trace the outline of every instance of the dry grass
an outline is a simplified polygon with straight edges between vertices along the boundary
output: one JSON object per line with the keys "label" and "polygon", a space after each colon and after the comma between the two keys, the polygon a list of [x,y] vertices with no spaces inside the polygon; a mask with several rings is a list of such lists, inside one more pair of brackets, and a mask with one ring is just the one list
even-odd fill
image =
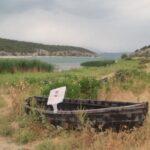
{"label": "dry grass", "polygon": [[[73,130],[68,130],[52,127],[43,117],[43,122],[40,122],[35,114],[32,114],[28,116],[24,114],[23,105],[24,99],[30,96],[35,95],[39,95],[41,91],[40,86],[43,84],[32,84],[26,81],[21,78],[21,74],[16,74],[20,80],[14,83],[16,84],[0,85],[0,95],[6,103],[6,105],[0,109],[1,114],[0,117],[0,132],[1,136],[6,136],[10,138],[13,143],[17,143],[22,146],[20,147],[25,149],[48,150],[71,150],[69,149],[78,150],[99,150],[97,149],[104,150],[150,150],[150,120],[149,116],[142,127],[133,129],[132,131],[124,131],[118,133],[111,130],[108,130],[104,132],[97,132],[92,128],[88,126],[84,126],[80,131]],[[139,101],[150,100],[150,91],[148,83],[144,81],[145,87],[141,86],[142,84],[137,83],[136,85],[140,86],[137,91],[132,91],[132,89],[124,89],[118,84],[114,84],[113,81],[107,84],[100,89],[100,93],[98,95],[98,99],[121,100],[127,101],[133,99],[131,100]],[[28,77],[29,80],[34,80],[31,82],[35,82],[34,75]],[[10,77],[9,81],[16,76],[8,76],[7,80]],[[95,75],[101,74],[99,68]],[[46,74],[46,78],[44,80],[48,78],[50,74]],[[37,79],[41,80],[43,76],[40,74],[41,77]],[[50,78],[55,77],[55,73],[53,76],[51,74]],[[89,75],[89,71],[83,74]],[[15,148],[21,148],[16,145],[15,144]],[[102,68],[105,73],[106,68]],[[139,92],[136,92],[140,89],[143,89]],[[92,74],[95,70],[94,68]],[[74,72],[72,70],[71,74]],[[141,78],[140,82],[143,80]],[[2,112],[1,110],[6,110]]]}
{"label": "dry grass", "polygon": [[[86,127],[81,130],[83,131],[71,131],[55,129],[46,123],[40,123],[32,116],[28,116],[24,115],[22,107],[23,101],[28,95],[36,95],[39,91],[39,90],[24,82],[20,82],[14,86],[9,87],[3,94],[3,99],[7,98],[7,103],[9,107],[7,109],[11,107],[11,114],[8,115],[8,120],[3,121],[1,128],[6,132],[2,132],[3,136],[11,136],[14,142],[20,143],[24,144],[29,142],[30,143],[35,140],[41,141],[40,144],[36,143],[35,148],[40,150],[45,149],[59,149],[59,150],[63,149],[67,150],[74,149],[84,149],[95,150],[99,149],[104,150],[116,150],[149,149],[150,147],[149,141],[150,139],[150,119],[148,118],[143,127],[136,129],[131,132],[123,132],[117,133],[110,130],[103,132],[98,133],[91,128]],[[119,100],[124,99],[128,99],[129,93],[124,94],[119,90],[111,90],[108,96],[106,92],[106,97],[117,99]],[[116,91],[116,93],[113,92]],[[132,95],[134,97],[136,96]]]}
{"label": "dry grass", "polygon": [[150,147],[149,140],[150,142],[150,123],[148,120],[144,125],[143,127],[132,130],[134,131],[118,132],[120,133],[113,132],[110,130],[106,130],[108,131],[98,133],[93,130],[95,129],[88,128],[84,128],[81,132],[73,131],[69,133],[63,132],[58,136],[54,138],[49,138],[45,140],[37,146],[37,149],[40,150],[47,149],[61,150],[66,149],[64,150],[76,149],[99,150],[97,149],[106,150],[128,150],[143,149],[148,150]]}
{"label": "dry grass", "polygon": [[2,96],[0,94],[0,108],[2,108],[6,106],[6,103]]}
{"label": "dry grass", "polygon": [[[142,150],[140,149],[146,150],[150,149],[150,118],[147,118],[147,120],[142,127],[136,128],[132,131],[119,132],[119,133],[108,130],[104,132],[97,132],[93,129],[88,127],[83,128],[81,131],[75,131],[69,130],[71,131],[60,129],[56,129],[46,123],[40,123],[35,119],[34,121],[34,116],[27,116],[23,114],[22,109],[20,102],[22,102],[21,99],[25,99],[26,95],[34,94],[38,91],[33,92],[33,88],[30,88],[29,84],[24,83],[20,83],[14,87],[11,87],[8,91],[9,98],[12,102],[16,102],[12,105],[12,109],[11,113],[12,117],[8,116],[8,120],[5,121],[6,132],[2,135],[7,134],[7,136],[11,136],[13,141],[22,144],[29,143],[32,147],[32,149],[45,150],[53,149],[54,150],[61,150],[80,149],[95,150],[99,149],[104,150]],[[33,140],[39,141],[37,142],[32,144]],[[126,98],[128,95],[126,93]],[[26,145],[22,147],[29,146]]]}
{"label": "dry grass", "polygon": [[109,92],[108,92],[104,89],[100,89],[98,95],[97,99],[109,100],[126,101],[132,101],[130,100],[137,102],[147,101],[150,100],[150,89],[148,86],[146,89],[139,93],[135,93],[129,90],[123,90],[116,86],[114,86],[110,88]]}

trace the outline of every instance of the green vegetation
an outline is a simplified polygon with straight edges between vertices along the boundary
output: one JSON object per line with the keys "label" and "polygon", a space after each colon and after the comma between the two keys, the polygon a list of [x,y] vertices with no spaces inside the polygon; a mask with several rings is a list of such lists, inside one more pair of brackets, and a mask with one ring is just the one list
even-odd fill
{"label": "green vegetation", "polygon": [[81,66],[94,67],[96,67],[107,66],[115,63],[115,61],[113,60],[105,60],[101,61],[91,61],[82,63]]}
{"label": "green vegetation", "polygon": [[9,72],[13,73],[15,72],[19,72],[34,71],[32,72],[37,71],[37,72],[44,71],[51,71],[53,70],[53,66],[49,64],[36,60],[32,60],[20,59],[0,59],[0,73],[4,73]]}
{"label": "green vegetation", "polygon": [[65,79],[57,80],[53,81],[45,86],[44,87],[42,91],[42,94],[48,96],[50,90],[54,88],[61,87],[59,86],[64,86],[64,84],[67,88],[67,92],[66,97],[71,98],[80,98],[87,99],[91,98],[92,99],[96,99],[98,90],[99,90],[100,86],[100,82],[97,80],[93,78],[87,78],[87,77],[80,79],[75,76],[71,77],[71,75],[69,78]]}
{"label": "green vegetation", "polygon": [[[57,128],[50,124],[43,115],[42,119],[38,117],[34,112],[29,115],[25,115],[23,107],[23,102],[27,97],[35,95],[48,95],[50,89],[60,86],[67,85],[67,90],[66,97],[73,98],[85,98],[111,100],[127,100],[137,102],[137,99],[141,101],[150,99],[150,73],[140,65],[146,65],[150,62],[147,60],[126,60],[122,59],[117,62],[109,65],[98,67],[84,67],[83,68],[60,72],[25,72],[3,73],[0,74],[0,95],[0,99],[6,101],[5,107],[0,107],[0,136],[8,136],[14,142],[22,144],[22,148],[26,148],[26,143],[30,143],[31,146],[38,150],[47,150],[51,149],[58,150],[83,149],[98,149],[105,150],[114,148],[115,149],[122,149],[126,150],[131,149],[150,149],[149,138],[150,140],[150,118],[148,117],[143,126],[139,128],[135,128],[130,131],[113,132],[110,129],[103,132],[97,132],[89,126],[84,126],[80,131],[76,130],[68,130],[58,127]],[[111,78],[104,82],[102,80],[103,76],[108,76],[112,74]],[[81,117],[81,122],[84,122],[83,117],[85,116],[78,116]],[[6,112],[2,111],[6,108]]]}
{"label": "green vegetation", "polygon": [[43,55],[48,55],[71,56],[92,56],[96,55],[95,53],[87,49],[79,47],[69,46],[51,45],[40,44],[38,43],[27,42],[12,40],[4,39],[0,38],[0,55],[15,55],[13,56],[20,55],[31,55],[33,54],[42,56]]}
{"label": "green vegetation", "polygon": [[110,74],[110,73],[114,73],[119,70],[122,69],[134,69],[139,67],[139,61],[137,60],[129,60],[131,61],[122,60],[118,61],[118,62],[106,67],[99,67],[101,68],[95,67],[86,67],[72,70],[68,71],[58,72],[27,72],[25,73],[17,72],[13,74],[5,73],[7,74],[0,74],[0,86],[7,85],[5,86],[15,85],[21,82],[26,82],[32,85],[38,84],[38,86],[43,87],[44,84],[48,82],[48,83],[54,80],[67,80],[70,78],[75,78],[74,80],[76,80],[76,78],[89,77],[92,77],[99,80],[100,79],[104,76]]}
{"label": "green vegetation", "polygon": [[127,60],[131,60],[133,58],[131,56],[125,53],[123,55],[122,53],[121,59]]}
{"label": "green vegetation", "polygon": [[144,71],[140,71],[140,70],[135,69],[133,70],[118,70],[115,75],[114,79],[114,83],[112,84],[118,84],[122,89],[131,91],[135,94],[139,94],[143,92],[146,88],[149,88],[150,78],[150,74]]}

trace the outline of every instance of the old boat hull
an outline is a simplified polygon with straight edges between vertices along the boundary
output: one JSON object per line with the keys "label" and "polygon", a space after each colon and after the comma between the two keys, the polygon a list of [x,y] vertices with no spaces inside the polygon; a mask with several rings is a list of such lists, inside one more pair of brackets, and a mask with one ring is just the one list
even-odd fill
{"label": "old boat hull", "polygon": [[81,124],[81,122],[80,117],[83,116],[91,122],[93,126],[97,127],[101,126],[103,128],[127,125],[128,127],[132,127],[138,125],[142,125],[145,119],[148,112],[148,103],[146,102],[139,103],[123,102],[106,101],[96,100],[90,100],[64,99],[63,103],[58,104],[58,110],[59,110],[57,114],[54,113],[53,110],[52,106],[47,106],[47,99],[49,98],[34,96],[36,97],[31,97],[27,99],[25,103],[25,107],[26,113],[28,113],[32,110],[33,112],[33,110],[47,117],[49,121],[53,124],[58,125],[68,124],[74,126]]}

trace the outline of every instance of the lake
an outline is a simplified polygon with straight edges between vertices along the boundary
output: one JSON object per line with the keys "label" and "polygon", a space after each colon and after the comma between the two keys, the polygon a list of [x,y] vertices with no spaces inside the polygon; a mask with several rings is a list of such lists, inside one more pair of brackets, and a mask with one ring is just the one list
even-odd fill
{"label": "lake", "polygon": [[120,58],[122,54],[123,53],[104,53],[99,56],[97,57],[81,57],[65,56],[1,56],[0,58],[16,58],[20,59],[18,58],[25,59],[34,59],[42,61],[47,63],[52,64],[55,66],[56,70],[60,70],[59,71],[63,70],[67,70],[72,69],[79,68],[81,63],[89,61],[104,60],[104,59],[106,60],[111,59],[115,60]]}
{"label": "lake", "polygon": [[67,70],[72,69],[79,68],[81,63],[88,61],[104,60],[105,59],[115,59],[115,60],[120,58],[121,54],[122,53],[105,53],[103,54],[102,54],[98,57],[80,57],[64,56],[66,57],[62,56],[43,56],[31,57],[28,59],[35,59],[45,62],[49,63],[54,65],[56,69],[61,71],[62,70]]}

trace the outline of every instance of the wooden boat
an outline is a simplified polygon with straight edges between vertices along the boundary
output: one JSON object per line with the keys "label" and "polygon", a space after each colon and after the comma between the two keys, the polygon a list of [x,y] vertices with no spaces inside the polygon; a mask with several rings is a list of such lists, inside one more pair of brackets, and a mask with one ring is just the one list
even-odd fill
{"label": "wooden boat", "polygon": [[67,123],[67,124],[75,126],[80,125],[81,121],[79,116],[83,116],[91,122],[94,127],[98,127],[101,126],[102,128],[113,127],[120,127],[125,125],[129,127],[137,126],[138,125],[142,125],[145,119],[148,112],[148,102],[137,103],[129,102],[108,101],[94,100],[88,100],[68,99],[64,99],[63,103],[58,104],[58,112],[55,114],[53,111],[53,107],[51,106],[47,106],[47,102],[48,98],[44,97],[35,96],[33,97],[29,97],[25,102],[25,109],[26,113],[28,113],[32,110],[37,112],[40,114],[44,115],[52,124],[57,125],[62,125]]}

